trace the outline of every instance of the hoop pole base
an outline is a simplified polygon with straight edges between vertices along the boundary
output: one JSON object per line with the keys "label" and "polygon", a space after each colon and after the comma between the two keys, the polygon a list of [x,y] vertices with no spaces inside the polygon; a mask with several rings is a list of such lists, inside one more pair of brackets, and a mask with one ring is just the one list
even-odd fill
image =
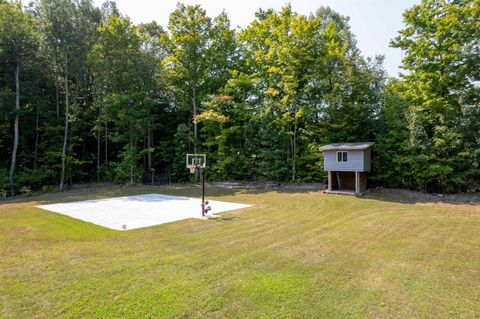
{"label": "hoop pole base", "polygon": [[203,167],[199,167],[200,176],[201,180],[202,188],[202,203],[201,201],[202,217],[206,216],[205,215],[205,178],[204,169]]}

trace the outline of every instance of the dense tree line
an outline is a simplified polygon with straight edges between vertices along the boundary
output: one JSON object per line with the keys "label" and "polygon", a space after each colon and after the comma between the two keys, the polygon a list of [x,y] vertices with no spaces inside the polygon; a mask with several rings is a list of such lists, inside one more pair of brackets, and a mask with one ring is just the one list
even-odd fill
{"label": "dense tree line", "polygon": [[424,190],[455,191],[477,191],[480,186],[480,113],[479,109],[480,51],[480,1],[425,0],[404,13],[405,27],[391,45],[405,50],[404,75],[397,79],[386,79],[382,57],[365,58],[358,48],[347,18],[323,6],[309,16],[298,14],[288,5],[280,10],[261,10],[245,29],[233,29],[225,12],[211,19],[200,6],[178,5],[165,28],[154,22],[135,26],[110,0],[97,9],[90,0],[38,0],[23,8],[20,3],[0,0],[0,196],[24,193],[59,184],[61,190],[74,183],[114,181],[134,185],[153,171],[168,171],[175,182],[190,178],[185,166],[185,153],[207,153],[210,180],[267,180],[300,182],[325,181],[319,146],[332,142],[375,141],[372,182],[378,185]]}

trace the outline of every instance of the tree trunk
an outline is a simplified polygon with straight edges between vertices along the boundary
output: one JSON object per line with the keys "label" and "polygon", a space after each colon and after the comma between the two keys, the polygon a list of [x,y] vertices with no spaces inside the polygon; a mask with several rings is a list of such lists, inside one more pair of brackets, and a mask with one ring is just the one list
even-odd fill
{"label": "tree trunk", "polygon": [[19,137],[19,124],[20,102],[20,64],[17,60],[15,71],[15,108],[14,133],[14,143],[12,153],[12,157],[9,178],[10,187],[10,191],[12,198],[15,194],[14,183],[14,177],[16,165],[16,161],[18,145]]}
{"label": "tree trunk", "polygon": [[58,121],[59,119],[59,88],[58,79],[56,75],[55,77],[55,81],[56,105],[56,115]]}
{"label": "tree trunk", "polygon": [[40,131],[39,126],[39,107],[37,104],[36,113],[36,126],[35,131],[36,133],[34,151],[34,162],[33,166],[34,172],[37,168],[38,153],[39,135]]}
{"label": "tree trunk", "polygon": [[148,150],[147,157],[147,163],[148,171],[150,174],[152,167],[152,157],[151,150],[150,150],[152,146],[151,139],[151,131],[150,126],[149,124],[147,139],[147,146]]}
{"label": "tree trunk", "polygon": [[105,167],[105,176],[108,176],[108,123],[109,122],[105,121],[105,130],[104,137],[105,141],[104,146],[104,153],[105,161],[104,159]]}
{"label": "tree trunk", "polygon": [[292,143],[293,141],[292,150],[292,182],[295,182],[296,176],[296,139],[298,123],[296,117],[295,119],[293,137]]}
{"label": "tree trunk", "polygon": [[133,159],[133,148],[132,131],[132,127],[131,123],[129,128],[130,142],[130,186],[134,186],[134,176]]}
{"label": "tree trunk", "polygon": [[131,141],[130,144],[130,176],[130,186],[134,186],[134,170],[132,161],[133,149],[133,145]]}
{"label": "tree trunk", "polygon": [[[143,161],[143,168],[147,170],[148,171],[147,154],[145,151],[142,155]],[[144,137],[143,140],[143,149],[147,149],[147,145],[148,145],[147,141],[147,137]]]}
{"label": "tree trunk", "polygon": [[58,71],[60,69],[58,59],[58,48],[56,44],[55,47],[55,70],[55,84],[56,104],[56,117],[58,121],[60,118],[60,105],[59,98],[60,100],[59,94],[59,90]]}
{"label": "tree trunk", "polygon": [[196,153],[197,147],[198,129],[197,123],[195,120],[196,114],[197,116],[196,103],[196,87],[194,84],[192,87],[192,106],[193,110],[194,126],[194,153]]}
{"label": "tree trunk", "polygon": [[101,138],[100,119],[100,107],[98,111],[97,134],[97,183],[101,182],[100,181],[100,162],[101,144]]}
{"label": "tree trunk", "polygon": [[65,120],[64,137],[62,153],[61,174],[60,191],[64,192],[65,173],[67,146],[68,133],[69,125],[69,97],[68,74],[68,58],[66,54],[65,59]]}

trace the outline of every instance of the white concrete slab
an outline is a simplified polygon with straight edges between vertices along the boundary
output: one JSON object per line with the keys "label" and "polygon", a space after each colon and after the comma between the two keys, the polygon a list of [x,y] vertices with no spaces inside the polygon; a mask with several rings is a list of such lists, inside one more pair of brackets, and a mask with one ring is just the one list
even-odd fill
{"label": "white concrete slab", "polygon": [[[36,206],[39,208],[65,215],[101,226],[116,230],[127,230],[157,225],[190,218],[197,218],[201,217],[201,200],[197,198],[193,198],[163,195],[161,194],[147,194],[143,195],[97,200],[92,200]],[[210,200],[209,205],[212,209],[209,213],[209,215],[221,213],[227,211],[235,210],[252,206],[252,205]]]}

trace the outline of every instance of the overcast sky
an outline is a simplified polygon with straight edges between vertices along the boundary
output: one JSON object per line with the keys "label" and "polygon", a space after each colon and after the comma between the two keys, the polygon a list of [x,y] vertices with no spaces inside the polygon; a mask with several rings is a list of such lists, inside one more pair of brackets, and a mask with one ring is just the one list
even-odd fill
{"label": "overcast sky", "polygon": [[[389,42],[403,26],[402,19],[402,13],[412,5],[421,2],[419,0],[296,0],[290,2],[294,10],[303,14],[309,14],[321,6],[328,6],[345,16],[349,16],[351,28],[357,39],[359,47],[365,56],[373,56],[379,54],[385,55],[385,67],[389,74],[394,77],[398,74],[402,56],[401,50],[389,47]],[[255,12],[260,8],[266,9],[271,8],[278,9],[290,1],[274,0],[226,0],[222,1],[214,0],[184,0],[184,4],[200,4],[205,9],[210,17],[217,16],[224,8],[234,26],[246,27],[254,18]],[[175,8],[177,0],[115,0],[121,12],[131,18],[134,23],[156,21],[164,27],[168,24],[169,15]],[[104,0],[94,0],[97,5],[101,5]]]}

